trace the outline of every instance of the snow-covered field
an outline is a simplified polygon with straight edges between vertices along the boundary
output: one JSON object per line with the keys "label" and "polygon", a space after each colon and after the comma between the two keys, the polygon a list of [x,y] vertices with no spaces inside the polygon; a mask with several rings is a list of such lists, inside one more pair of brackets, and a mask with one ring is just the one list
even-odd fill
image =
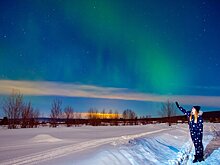
{"label": "snow-covered field", "polygon": [[[113,165],[137,165],[170,164],[174,165],[181,164],[192,164],[194,152],[194,148],[189,135],[187,124],[182,124],[174,125],[170,127],[165,124],[154,124],[156,125],[136,126],[127,126],[109,127],[111,126],[95,127],[88,126],[82,127],[42,128],[9,130],[1,128],[0,133],[0,165],[7,165],[12,164],[21,165],[27,164],[54,165]],[[196,164],[201,164],[220,165],[220,124],[216,124],[204,123],[204,133],[203,142],[205,150],[205,161]]]}

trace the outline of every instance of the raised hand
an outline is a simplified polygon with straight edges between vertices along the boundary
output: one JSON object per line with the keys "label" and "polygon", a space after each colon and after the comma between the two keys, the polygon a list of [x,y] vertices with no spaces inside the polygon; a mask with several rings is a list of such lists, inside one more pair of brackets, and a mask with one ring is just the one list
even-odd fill
{"label": "raised hand", "polygon": [[186,115],[187,115],[188,118],[190,116],[190,112],[192,111],[187,111],[181,106],[180,106],[178,102],[175,102],[176,105],[180,111],[181,111]]}
{"label": "raised hand", "polygon": [[175,102],[175,103],[178,108],[180,108],[180,106],[178,102]]}

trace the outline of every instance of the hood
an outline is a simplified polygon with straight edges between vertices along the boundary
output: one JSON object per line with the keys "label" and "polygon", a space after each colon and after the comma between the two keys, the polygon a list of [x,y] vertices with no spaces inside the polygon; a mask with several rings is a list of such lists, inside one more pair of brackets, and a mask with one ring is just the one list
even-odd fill
{"label": "hood", "polygon": [[202,116],[203,112],[203,111],[200,110],[198,115],[201,116]]}

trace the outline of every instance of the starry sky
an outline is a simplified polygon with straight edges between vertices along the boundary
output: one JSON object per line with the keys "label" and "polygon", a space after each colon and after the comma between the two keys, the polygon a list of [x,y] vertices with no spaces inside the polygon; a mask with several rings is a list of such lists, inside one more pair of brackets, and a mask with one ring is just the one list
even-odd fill
{"label": "starry sky", "polygon": [[120,112],[128,108],[135,110],[140,115],[147,115],[156,116],[162,102],[167,100],[178,101],[188,108],[196,104],[202,105],[204,111],[220,110],[220,48],[219,44],[220,32],[220,2],[216,0],[180,0],[176,1],[156,0],[84,0],[80,1],[74,0],[37,0],[33,1],[25,0],[13,0],[9,1],[0,1],[0,92],[1,98],[10,93],[13,89],[17,89],[32,101],[33,105],[48,114],[52,100],[57,97],[63,100],[63,106],[70,104],[79,112],[87,111],[91,106],[100,109],[116,109]]}

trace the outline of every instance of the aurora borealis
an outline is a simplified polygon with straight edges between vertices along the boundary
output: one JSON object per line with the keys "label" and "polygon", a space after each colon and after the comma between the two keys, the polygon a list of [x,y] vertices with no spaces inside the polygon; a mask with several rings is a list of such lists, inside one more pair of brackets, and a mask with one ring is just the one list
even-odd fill
{"label": "aurora borealis", "polygon": [[[66,103],[72,103],[76,110],[87,111],[88,107],[109,108],[116,109],[131,108],[144,115],[151,113],[155,115],[162,101],[167,98],[181,98],[185,105],[191,105],[195,98],[195,104],[202,104],[208,110],[220,109],[220,78],[219,74],[220,70],[220,49],[219,45],[220,31],[220,24],[218,20],[220,16],[220,5],[219,1],[183,0],[176,1],[150,0],[89,0],[75,1],[47,0],[43,1],[13,0],[13,1],[0,1],[0,83],[1,95],[7,94],[11,87],[16,87],[33,99],[34,105],[46,111],[50,107],[51,98],[60,96]],[[46,93],[36,92],[35,83],[48,89]],[[4,81],[10,81],[11,86],[6,87]],[[82,102],[89,105],[82,107]],[[29,83],[25,85],[22,91],[22,84]],[[24,88],[30,85],[29,89]]]}

